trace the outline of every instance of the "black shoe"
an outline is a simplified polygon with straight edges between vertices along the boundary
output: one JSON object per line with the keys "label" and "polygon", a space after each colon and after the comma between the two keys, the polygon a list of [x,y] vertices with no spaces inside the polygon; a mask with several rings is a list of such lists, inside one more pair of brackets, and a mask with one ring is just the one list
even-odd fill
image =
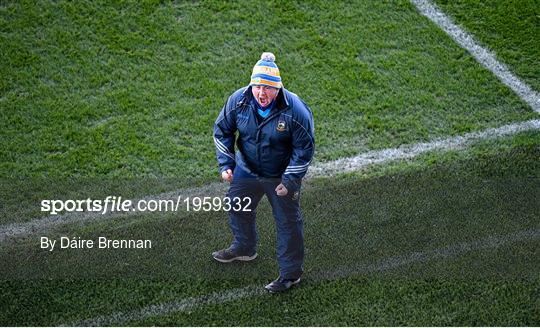
{"label": "black shoe", "polygon": [[293,286],[299,283],[301,279],[300,278],[294,279],[287,279],[279,278],[266,285],[265,288],[266,290],[271,293],[277,293],[285,291],[289,289]]}
{"label": "black shoe", "polygon": [[212,255],[215,260],[224,263],[228,263],[236,260],[241,261],[250,261],[256,258],[257,257],[257,253],[255,252],[251,254],[241,254],[234,251],[229,248],[225,249],[213,252]]}

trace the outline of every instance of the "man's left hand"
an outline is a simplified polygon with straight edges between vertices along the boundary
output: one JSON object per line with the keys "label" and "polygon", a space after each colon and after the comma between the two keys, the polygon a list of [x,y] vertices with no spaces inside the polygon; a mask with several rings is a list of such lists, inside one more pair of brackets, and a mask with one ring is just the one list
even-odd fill
{"label": "man's left hand", "polygon": [[275,189],[277,195],[280,196],[286,196],[288,193],[288,191],[286,187],[281,183]]}

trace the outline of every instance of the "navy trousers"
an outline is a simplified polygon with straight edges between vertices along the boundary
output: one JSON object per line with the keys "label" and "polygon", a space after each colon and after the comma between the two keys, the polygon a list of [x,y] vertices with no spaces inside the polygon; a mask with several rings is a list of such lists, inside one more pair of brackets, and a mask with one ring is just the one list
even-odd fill
{"label": "navy trousers", "polygon": [[227,195],[231,200],[238,196],[242,199],[248,197],[252,200],[248,208],[252,211],[237,211],[232,208],[229,212],[229,222],[234,238],[231,248],[235,250],[250,254],[256,251],[258,239],[256,224],[256,207],[265,194],[271,204],[273,216],[275,220],[277,236],[277,255],[280,277],[288,279],[297,279],[302,275],[304,258],[303,229],[303,220],[300,212],[299,197],[294,197],[291,191],[285,196],[278,196],[274,189],[281,183],[280,179],[262,179],[254,176],[237,166],[234,171],[234,176]]}

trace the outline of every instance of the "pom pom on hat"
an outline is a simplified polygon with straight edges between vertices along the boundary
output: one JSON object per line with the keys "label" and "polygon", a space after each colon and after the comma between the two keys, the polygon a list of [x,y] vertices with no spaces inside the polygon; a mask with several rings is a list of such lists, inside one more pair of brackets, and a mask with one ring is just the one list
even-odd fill
{"label": "pom pom on hat", "polygon": [[275,55],[270,52],[263,52],[259,61],[254,65],[251,77],[250,85],[265,85],[270,86],[276,88],[281,88],[282,84],[278,66],[275,63]]}
{"label": "pom pom on hat", "polygon": [[269,52],[263,52],[261,56],[260,60],[270,62],[275,62],[275,55],[273,53]]}

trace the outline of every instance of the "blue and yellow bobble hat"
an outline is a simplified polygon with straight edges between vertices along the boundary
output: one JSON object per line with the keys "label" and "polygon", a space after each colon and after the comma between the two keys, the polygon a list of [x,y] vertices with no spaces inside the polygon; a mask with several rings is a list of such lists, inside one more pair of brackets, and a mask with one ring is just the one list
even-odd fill
{"label": "blue and yellow bobble hat", "polygon": [[275,63],[275,55],[269,52],[265,52],[261,54],[261,59],[254,65],[251,77],[250,85],[265,85],[280,89],[282,86],[282,84],[278,66]]}

